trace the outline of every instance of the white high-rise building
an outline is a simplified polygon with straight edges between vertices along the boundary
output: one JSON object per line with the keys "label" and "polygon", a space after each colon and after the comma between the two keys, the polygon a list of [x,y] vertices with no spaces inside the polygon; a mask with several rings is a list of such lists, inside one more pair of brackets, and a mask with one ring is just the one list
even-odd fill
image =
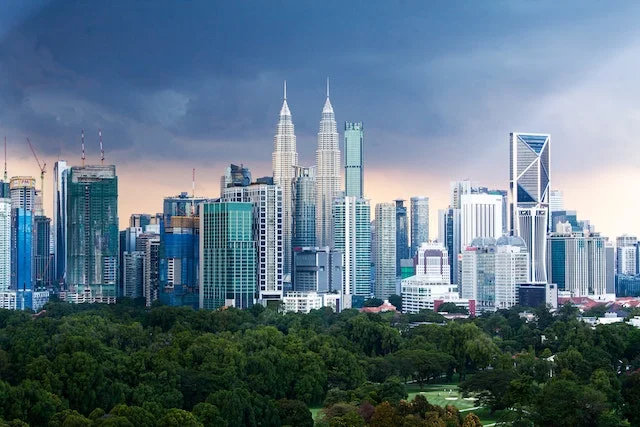
{"label": "white high-rise building", "polygon": [[374,246],[375,258],[375,280],[374,291],[376,298],[383,299],[388,299],[389,296],[396,293],[396,208],[394,203],[378,203],[375,208],[375,230],[376,230]]}
{"label": "white high-rise building", "polygon": [[463,180],[461,181],[454,181],[450,182],[450,207],[453,209],[461,209],[461,196],[467,194],[471,194],[475,189],[477,192],[478,184],[469,180]]}
{"label": "white high-rise building", "polygon": [[36,207],[36,191],[35,187],[36,183],[36,178],[25,176],[18,176],[16,177],[12,177],[10,181],[10,189],[12,209],[18,208],[22,208],[33,212]]}
{"label": "white high-rise building", "polygon": [[411,226],[410,230],[411,234],[411,248],[410,257],[413,257],[421,244],[429,241],[429,198],[424,196],[416,196],[410,198],[410,216]]}
{"label": "white high-rise building", "polygon": [[0,292],[8,291],[11,283],[11,200],[8,198],[0,198]]}
{"label": "white high-rise building", "polygon": [[318,135],[318,145],[316,153],[316,187],[316,238],[318,246],[334,246],[332,212],[334,200],[340,194],[341,176],[341,163],[339,145],[339,139],[334,111],[329,98],[329,85],[327,80],[327,94],[322,113]]}
{"label": "white high-rise building", "polygon": [[270,300],[281,300],[283,296],[283,228],[278,226],[282,221],[283,190],[280,186],[267,184],[253,184],[242,187],[228,187],[224,190],[221,200],[223,202],[248,202],[253,203],[254,239],[257,243],[257,282],[258,296],[261,303]]}
{"label": "white high-rise building", "polygon": [[616,238],[616,273],[620,275],[635,275],[638,273],[637,268],[637,237],[628,235],[625,234]]}
{"label": "white high-rise building", "polygon": [[549,203],[549,209],[550,213],[558,211],[564,211],[564,201],[563,192],[560,190],[550,190]]}
{"label": "white high-rise building", "polygon": [[350,308],[350,295],[355,295],[367,297],[371,296],[370,283],[371,255],[372,251],[371,242],[370,211],[369,200],[348,196],[336,198],[334,202],[335,249],[344,253],[343,271],[343,294],[345,295],[344,306]]}
{"label": "white high-rise building", "polygon": [[283,252],[283,266],[284,274],[290,274],[292,253],[291,251],[293,211],[292,187],[296,172],[293,165],[298,165],[298,156],[296,144],[296,138],[292,116],[287,103],[286,90],[286,80],[284,86],[284,98],[274,139],[274,151],[272,155],[273,175],[274,183],[282,188],[282,230]]}
{"label": "white high-rise building", "polygon": [[531,280],[537,283],[547,283],[546,266],[547,235],[549,202],[550,172],[550,134],[532,134],[515,132],[510,134],[510,179],[509,198],[510,202],[509,227],[511,235],[522,237],[527,246],[530,258]]}
{"label": "white high-rise building", "polygon": [[488,237],[497,238],[502,235],[502,205],[503,199],[501,195],[490,194],[486,193],[475,193],[473,194],[464,194],[460,196],[461,214],[461,246],[462,250],[471,243],[473,239],[480,237]]}
{"label": "white high-rise building", "polygon": [[597,233],[581,232],[573,232],[569,223],[557,223],[555,232],[549,234],[548,243],[547,263],[549,282],[557,284],[559,291],[568,291],[575,297],[601,297],[607,295],[607,239]]}
{"label": "white high-rise building", "polygon": [[446,248],[442,243],[434,242],[425,242],[418,249],[417,256],[416,275],[420,276],[433,283],[451,283],[448,252]]}
{"label": "white high-rise building", "polygon": [[527,249],[523,240],[518,237],[511,237],[503,236],[497,240],[496,246],[497,250],[495,256],[495,307],[498,309],[507,309],[518,304],[518,286],[529,282],[529,258]]}

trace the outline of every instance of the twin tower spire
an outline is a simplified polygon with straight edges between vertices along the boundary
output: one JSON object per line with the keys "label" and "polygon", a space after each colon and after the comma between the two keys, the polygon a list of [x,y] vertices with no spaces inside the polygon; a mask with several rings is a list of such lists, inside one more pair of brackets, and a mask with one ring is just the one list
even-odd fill
{"label": "twin tower spire", "polygon": [[[341,168],[338,133],[334,112],[330,101],[329,82],[327,77],[326,90],[326,98],[322,113],[319,129],[316,154],[316,246],[328,246],[333,247],[333,226],[332,213],[333,199],[340,194],[340,172]],[[274,148],[272,159],[274,184],[281,185],[283,192],[283,227],[284,271],[285,275],[291,273],[291,253],[293,205],[292,183],[295,176],[295,166],[299,166],[294,125],[291,117],[291,113],[287,101],[287,86],[284,80],[283,93],[283,102],[274,140]]]}

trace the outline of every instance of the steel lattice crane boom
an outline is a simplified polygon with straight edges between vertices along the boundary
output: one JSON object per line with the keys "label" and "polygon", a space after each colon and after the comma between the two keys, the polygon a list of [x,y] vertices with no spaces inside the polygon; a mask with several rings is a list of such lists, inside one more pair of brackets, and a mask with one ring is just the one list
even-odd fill
{"label": "steel lattice crane boom", "polygon": [[44,192],[44,178],[46,171],[46,162],[42,163],[37,155],[35,150],[29,138],[27,136],[27,141],[30,148],[36,160],[41,172],[40,179],[41,177],[41,190],[40,188],[41,197],[45,196],[44,195],[43,190]]}

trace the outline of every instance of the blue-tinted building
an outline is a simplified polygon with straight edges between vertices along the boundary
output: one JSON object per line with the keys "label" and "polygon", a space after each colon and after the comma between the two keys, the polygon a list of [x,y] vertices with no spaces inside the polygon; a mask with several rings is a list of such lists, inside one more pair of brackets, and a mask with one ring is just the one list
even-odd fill
{"label": "blue-tinted building", "polygon": [[396,275],[400,276],[401,268],[401,259],[410,259],[409,234],[409,226],[407,212],[407,208],[404,204],[404,200],[395,200],[396,218],[395,216],[396,224]]}
{"label": "blue-tinted building", "polygon": [[185,191],[178,196],[165,198],[163,203],[164,209],[160,226],[159,275],[160,288],[159,293],[160,301],[164,304],[172,306],[189,306],[197,309],[199,305],[198,289],[199,285],[199,205],[207,199],[189,197]]}
{"label": "blue-tinted building", "polygon": [[315,168],[303,167],[299,167],[295,166],[296,175],[293,181],[293,217],[292,248],[309,247],[315,247],[316,243],[316,191]]}
{"label": "blue-tinted building", "polygon": [[615,288],[617,297],[636,297],[640,296],[640,275],[615,275]]}
{"label": "blue-tinted building", "polygon": [[12,246],[11,250],[12,260],[12,289],[16,290],[25,291],[32,290],[33,274],[32,262],[33,252],[33,216],[32,211],[22,208],[15,208],[12,213]]}
{"label": "blue-tinted building", "polygon": [[359,198],[363,197],[363,153],[364,131],[362,122],[345,122],[344,145],[345,169],[345,195]]}

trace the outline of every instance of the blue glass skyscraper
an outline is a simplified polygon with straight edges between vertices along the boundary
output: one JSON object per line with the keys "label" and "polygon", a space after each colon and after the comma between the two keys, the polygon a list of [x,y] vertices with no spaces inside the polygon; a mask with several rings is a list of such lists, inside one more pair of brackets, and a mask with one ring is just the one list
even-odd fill
{"label": "blue glass skyscraper", "polygon": [[360,122],[355,123],[349,122],[345,123],[344,145],[345,167],[345,195],[361,198],[363,197],[363,151],[364,133],[363,124]]}
{"label": "blue glass skyscraper", "polygon": [[33,218],[32,211],[21,208],[13,209],[12,222],[12,284],[12,288],[18,291],[28,291],[32,290],[33,273],[32,264],[33,238]]}

